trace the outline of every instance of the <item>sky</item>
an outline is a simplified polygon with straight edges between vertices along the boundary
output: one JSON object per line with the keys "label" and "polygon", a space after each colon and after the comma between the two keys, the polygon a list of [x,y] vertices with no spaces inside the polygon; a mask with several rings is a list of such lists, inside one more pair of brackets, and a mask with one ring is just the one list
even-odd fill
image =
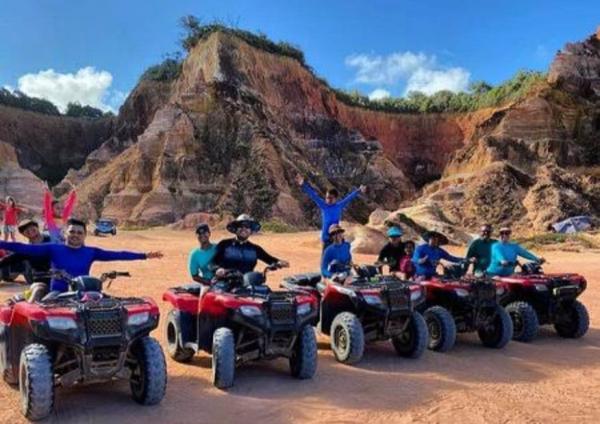
{"label": "sky", "polygon": [[430,0],[411,1],[375,0],[279,0],[252,1],[234,0],[0,0],[0,86],[51,100],[63,111],[70,100],[115,112],[133,88],[144,70],[180,49],[178,41],[182,33],[179,23],[181,16],[192,14],[207,22],[217,19],[244,29],[263,32],[272,40],[292,42],[303,50],[308,64],[334,87],[358,91],[373,98],[404,96],[412,89],[430,94],[441,89],[456,91],[467,90],[470,82],[483,80],[497,85],[521,69],[546,71],[554,55],[566,42],[582,40],[594,32],[600,24],[600,3],[596,0],[559,1],[555,0],[454,1]]}

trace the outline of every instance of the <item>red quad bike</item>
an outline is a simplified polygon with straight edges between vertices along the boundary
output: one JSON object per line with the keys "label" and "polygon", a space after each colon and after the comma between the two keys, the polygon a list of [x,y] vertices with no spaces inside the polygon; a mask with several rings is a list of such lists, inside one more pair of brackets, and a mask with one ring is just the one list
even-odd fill
{"label": "red quad bike", "polygon": [[172,304],[173,308],[168,315],[166,330],[167,350],[170,356],[178,362],[189,362],[198,351],[203,350],[212,354],[212,379],[215,386],[224,390],[234,384],[235,367],[249,361],[262,359],[289,358],[291,376],[301,379],[313,378],[317,364],[317,344],[314,330],[311,325],[317,313],[317,300],[308,293],[287,291],[272,291],[265,283],[267,273],[280,267],[273,265],[266,268],[263,273],[253,272],[243,274],[230,270],[224,278],[213,281],[209,290],[201,296],[201,283],[195,283],[170,289],[163,295],[163,300]]}
{"label": "red quad bike", "polygon": [[358,362],[362,358],[366,342],[383,341],[391,340],[397,354],[404,357],[419,358],[425,350],[428,338],[426,323],[416,308],[424,299],[420,286],[408,283],[392,276],[381,276],[375,266],[356,266],[353,270],[346,266],[333,263],[330,268],[334,275],[329,284],[322,283],[320,274],[302,274],[286,278],[282,285],[288,289],[308,292],[320,299],[320,316],[314,318],[313,325],[318,326],[323,334],[330,336],[331,347],[336,359],[340,362],[350,364]]}
{"label": "red quad bike", "polygon": [[423,315],[427,323],[430,336],[429,347],[433,351],[443,352],[447,351],[455,345],[456,333],[472,332],[476,331],[483,345],[492,348],[503,348],[511,339],[513,335],[513,327],[510,317],[499,302],[499,298],[506,292],[505,284],[495,284],[491,279],[465,275],[468,268],[468,263],[443,266],[443,276],[436,276],[420,282],[426,293],[426,300],[422,306]]}
{"label": "red quad bike", "polygon": [[8,384],[18,384],[21,398],[21,409],[24,416],[31,420],[43,419],[53,411],[56,385],[66,387],[78,384],[103,382],[119,379],[129,379],[133,399],[143,405],[159,404],[165,393],[167,376],[164,356],[159,343],[148,335],[159,323],[159,311],[155,302],[149,298],[119,298],[102,293],[103,282],[121,276],[129,276],[128,273],[112,272],[104,274],[100,279],[87,276],[72,278],[61,272],[54,271],[52,277],[67,279],[71,291],[55,296],[48,296],[40,302],[31,303],[15,298],[0,307],[0,370]]}
{"label": "red quad bike", "polygon": [[493,277],[496,284],[507,286],[507,293],[502,302],[513,321],[514,329],[513,339],[522,342],[529,342],[537,336],[539,325],[552,324],[559,336],[566,338],[578,338],[583,336],[589,328],[589,317],[586,307],[576,298],[586,289],[587,283],[584,277],[578,274],[569,273],[563,274],[545,274],[540,264],[535,263],[517,264],[522,271],[507,277]]}

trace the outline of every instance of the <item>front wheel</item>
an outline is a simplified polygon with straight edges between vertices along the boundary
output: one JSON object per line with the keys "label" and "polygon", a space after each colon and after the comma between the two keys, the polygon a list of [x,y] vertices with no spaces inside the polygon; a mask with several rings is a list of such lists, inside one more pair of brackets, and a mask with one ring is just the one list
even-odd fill
{"label": "front wheel", "polygon": [[167,382],[167,374],[165,358],[160,345],[156,339],[147,336],[138,340],[133,346],[131,352],[134,362],[130,379],[130,386],[133,399],[137,402],[143,405],[154,405],[160,403],[165,394]]}
{"label": "front wheel", "polygon": [[539,328],[539,322],[536,311],[529,303],[521,301],[509,303],[505,308],[506,311],[509,315],[513,324],[513,340],[521,342],[529,342],[536,338]]}
{"label": "front wheel", "polygon": [[180,326],[176,311],[172,310],[167,315],[166,333],[167,347],[167,352],[171,358],[178,362],[185,363],[189,362],[196,353],[193,349],[182,347]]}
{"label": "front wheel", "polygon": [[220,389],[226,389],[232,387],[234,382],[236,354],[235,353],[235,345],[233,332],[229,328],[221,327],[216,330],[213,335],[212,354],[212,379],[215,386]]}
{"label": "front wheel", "polygon": [[478,334],[481,341],[484,346],[492,348],[502,348],[513,338],[513,324],[511,319],[506,310],[499,305],[496,305],[493,316],[488,324],[478,329]]}
{"label": "front wheel", "polygon": [[309,325],[305,325],[302,329],[295,344],[293,353],[289,360],[291,375],[296,378],[301,379],[308,379],[312,378],[316,371],[318,354],[317,351],[317,342],[314,329]]}
{"label": "front wheel", "polygon": [[405,331],[398,336],[392,338],[392,343],[398,355],[401,356],[411,358],[419,358],[424,352],[427,346],[429,337],[426,321],[421,314],[417,312],[413,312],[407,327]]}
{"label": "front wheel", "polygon": [[580,338],[588,331],[589,325],[589,316],[586,307],[579,301],[575,300],[573,303],[567,306],[562,306],[554,326],[559,336],[566,338]]}
{"label": "front wheel", "polygon": [[360,320],[353,314],[349,312],[342,312],[335,317],[332,323],[330,333],[330,341],[332,350],[337,361],[344,363],[350,364],[358,362],[363,357],[365,343],[364,336],[364,332]]}
{"label": "front wheel", "polygon": [[33,421],[45,418],[50,414],[53,408],[54,400],[54,391],[53,370],[49,352],[45,346],[40,344],[30,344],[23,349],[20,356],[19,375],[19,387],[21,398],[21,411],[26,418]]}
{"label": "front wheel", "polygon": [[434,306],[427,309],[423,315],[428,327],[429,335],[428,349],[439,352],[445,352],[451,349],[454,345],[456,341],[456,325],[453,317],[448,310],[440,306]]}

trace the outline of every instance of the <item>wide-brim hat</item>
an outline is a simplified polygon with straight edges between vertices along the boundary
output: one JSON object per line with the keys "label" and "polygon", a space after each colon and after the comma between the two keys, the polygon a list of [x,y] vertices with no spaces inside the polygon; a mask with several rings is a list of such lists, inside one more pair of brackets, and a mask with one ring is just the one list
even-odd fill
{"label": "wide-brim hat", "polygon": [[429,242],[429,240],[433,237],[437,237],[441,246],[449,243],[449,239],[443,234],[437,231],[431,230],[433,231],[428,231],[423,234],[422,237],[425,241]]}
{"label": "wide-brim hat", "polygon": [[230,232],[235,234],[241,225],[248,225],[253,233],[260,231],[261,227],[260,223],[252,218],[251,215],[243,214],[238,216],[235,220],[227,224],[226,229]]}
{"label": "wide-brim hat", "polygon": [[328,231],[328,235],[332,236],[333,235],[337,233],[343,233],[346,231],[338,224],[333,224],[329,227]]}
{"label": "wide-brim hat", "polygon": [[21,233],[31,226],[34,226],[39,227],[39,223],[31,219],[26,219],[21,221],[20,221],[17,228],[19,232],[20,233]]}

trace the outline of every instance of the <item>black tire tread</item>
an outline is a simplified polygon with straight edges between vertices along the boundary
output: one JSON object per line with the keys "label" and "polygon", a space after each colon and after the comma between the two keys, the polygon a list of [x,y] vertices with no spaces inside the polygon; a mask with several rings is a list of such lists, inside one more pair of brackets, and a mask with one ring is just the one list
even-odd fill
{"label": "black tire tread", "polygon": [[290,360],[290,368],[292,376],[299,379],[309,379],[313,377],[317,368],[318,357],[317,340],[313,326],[307,325],[302,328],[297,340],[294,355]]}
{"label": "black tire tread", "polygon": [[[356,363],[361,360],[363,355],[365,346],[364,333],[360,320],[353,314],[349,312],[342,312],[335,317],[332,323],[330,334],[331,338],[330,343],[335,356],[338,361],[343,363],[350,364]],[[348,333],[349,337],[350,348],[346,357],[341,356],[335,345],[335,328],[338,326],[343,326]]]}
{"label": "black tire tread", "polygon": [[150,336],[147,336],[140,339],[137,343],[140,343],[137,359],[145,362],[143,367],[145,386],[141,397],[134,396],[135,401],[143,405],[155,405],[161,402],[165,395],[167,383],[167,371],[165,358],[161,347],[158,341]]}
{"label": "black tire tread", "polygon": [[[34,421],[46,418],[52,411],[54,404],[54,381],[51,358],[47,348],[41,344],[30,344],[24,348],[21,354],[20,367],[26,367],[26,376],[29,386],[28,400],[21,403],[23,415],[30,420]],[[22,380],[19,384],[26,384]]]}
{"label": "black tire tread", "polygon": [[426,322],[422,315],[418,312],[413,312],[409,324],[409,328],[413,333],[416,339],[416,342],[411,350],[404,350],[399,338],[393,338],[392,341],[398,355],[409,358],[416,359],[422,356],[428,346],[429,336]]}
{"label": "black tire tread", "polygon": [[427,345],[429,349],[438,352],[446,352],[452,348],[455,344],[457,335],[455,320],[448,310],[440,306],[432,306],[423,313],[426,322],[430,319],[436,319],[440,324],[442,334],[440,343],[436,345],[433,345],[431,339]]}
{"label": "black tire tread", "polygon": [[522,301],[516,301],[507,305],[505,309],[510,316],[513,313],[518,313],[521,317],[523,324],[523,331],[519,334],[513,334],[513,340],[525,343],[530,342],[537,337],[539,329],[539,320],[536,311],[529,303]]}
{"label": "black tire tread", "polygon": [[235,371],[235,346],[233,333],[229,328],[221,327],[216,330],[213,334],[212,356],[213,366],[212,364],[213,374],[213,384],[220,389],[226,389],[232,387],[234,383]]}

